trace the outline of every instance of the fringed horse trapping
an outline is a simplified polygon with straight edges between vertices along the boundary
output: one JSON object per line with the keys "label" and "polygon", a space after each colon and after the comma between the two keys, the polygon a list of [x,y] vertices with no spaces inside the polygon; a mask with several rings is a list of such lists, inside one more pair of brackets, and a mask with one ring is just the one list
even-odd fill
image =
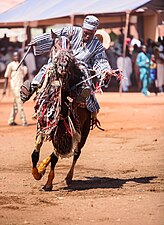
{"label": "fringed horse trapping", "polygon": [[[68,184],[72,181],[75,165],[88,136],[90,130],[91,112],[88,111],[86,107],[82,108],[76,103],[76,91],[71,87],[80,82],[81,72],[77,63],[70,50],[69,41],[66,37],[59,37],[54,40],[54,45],[51,50],[51,59],[52,61],[45,73],[44,82],[35,97],[35,117],[37,120],[37,130],[35,148],[32,154],[32,165],[33,163],[32,174],[36,180],[40,180],[44,174],[47,166],[51,163],[48,179],[43,189],[46,191],[51,191],[53,186],[52,184],[54,177],[54,169],[59,157],[68,157],[73,155],[73,161],[70,169],[65,179],[67,184]],[[43,142],[48,140],[53,142],[54,150],[51,155],[44,159],[38,168],[36,167],[39,160],[40,150]],[[63,49],[63,42],[64,42],[67,47]]]}

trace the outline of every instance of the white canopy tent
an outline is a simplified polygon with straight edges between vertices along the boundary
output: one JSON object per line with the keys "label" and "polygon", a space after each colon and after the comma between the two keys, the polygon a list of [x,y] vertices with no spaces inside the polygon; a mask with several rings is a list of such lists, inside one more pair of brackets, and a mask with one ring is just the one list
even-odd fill
{"label": "white canopy tent", "polygon": [[[125,41],[127,36],[129,21],[129,17],[131,12],[141,6],[151,1],[149,0],[123,0],[125,1],[117,0],[84,0],[34,0],[36,1],[31,0],[27,0],[15,7],[5,12],[0,14],[0,27],[38,27],[50,25],[54,25],[56,23],[61,23],[65,22],[66,23],[70,22],[71,24],[75,24],[75,16],[83,17],[88,14],[100,15],[107,16],[114,14],[121,15],[121,14],[126,15],[125,33],[124,44],[124,57],[125,55],[125,51],[126,45]],[[100,22],[101,25],[101,19]]]}
{"label": "white canopy tent", "polygon": [[101,15],[116,14],[124,13],[128,11],[131,11],[145,4],[151,0],[123,0],[125,1],[117,0],[113,1],[113,0],[67,0],[34,0],[36,1],[31,0],[27,0],[15,7],[7,11],[0,14],[0,27],[24,27],[24,24],[28,25],[31,27],[35,27],[40,26],[46,24],[53,25],[51,24],[59,23],[64,21],[67,22],[71,22],[70,18],[73,18],[73,16],[83,16],[87,14],[97,14]]}

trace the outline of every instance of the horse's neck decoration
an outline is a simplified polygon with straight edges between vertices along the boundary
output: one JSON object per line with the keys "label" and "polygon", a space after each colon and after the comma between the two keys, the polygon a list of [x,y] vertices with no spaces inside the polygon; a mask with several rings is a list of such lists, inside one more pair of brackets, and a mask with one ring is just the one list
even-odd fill
{"label": "horse's neck decoration", "polygon": [[[32,154],[32,174],[36,180],[40,180],[44,174],[47,166],[51,162],[51,166],[47,181],[43,189],[46,191],[51,191],[53,186],[54,173],[54,169],[59,157],[67,157],[73,154],[73,161],[70,169],[65,179],[67,184],[68,184],[72,181],[75,165],[88,136],[90,130],[91,112],[86,109],[88,108],[80,108],[76,103],[76,92],[74,88],[81,80],[82,73],[77,63],[70,50],[70,44],[65,37],[57,37],[52,33],[54,40],[54,46],[51,52],[51,63],[45,74],[45,80],[39,92],[36,97],[36,104],[35,108],[38,122],[38,131],[36,137],[35,148]],[[37,164],[39,160],[40,152],[44,140],[51,140],[53,144],[54,150],[51,155],[46,158],[37,169]]]}
{"label": "horse's neck decoration", "polygon": [[52,140],[55,146],[55,153],[63,157],[74,151],[80,139],[79,129],[76,130],[78,126],[74,118],[74,115],[71,109],[72,105],[69,94],[70,94],[71,85],[70,81],[74,79],[73,74],[71,70],[72,67],[75,67],[74,60],[71,51],[67,49],[61,47],[68,47],[68,42],[67,38],[61,37],[54,43],[56,43],[54,47],[52,47],[51,54],[51,62],[47,70],[46,70],[44,82],[35,99],[36,99],[35,109],[38,122],[38,135],[43,135],[45,140]]}

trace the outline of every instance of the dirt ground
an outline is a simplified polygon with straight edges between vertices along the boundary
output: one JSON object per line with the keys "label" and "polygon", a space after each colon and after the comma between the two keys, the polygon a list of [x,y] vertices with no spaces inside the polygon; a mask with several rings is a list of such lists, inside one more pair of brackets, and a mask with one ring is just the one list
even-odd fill
{"label": "dirt ground", "polygon": [[[29,125],[28,127],[22,127],[19,115],[15,121],[20,125],[13,127],[8,127],[7,122],[12,102],[11,95],[7,94],[0,103],[0,216],[0,225],[22,225],[26,224],[33,225],[121,225],[164,225],[164,134],[164,95],[155,96],[152,92],[150,97],[146,97],[139,93],[121,93],[105,93],[102,95],[97,95],[101,108],[99,115],[101,124],[105,131],[95,129],[91,131],[87,142],[77,163],[74,176],[74,180],[71,186],[67,187],[63,181],[72,162],[72,158],[64,159],[60,159],[56,167],[56,172],[54,182],[53,191],[49,192],[44,192],[40,190],[46,182],[49,168],[44,177],[39,181],[34,180],[31,174],[31,156],[34,146],[36,123],[31,117],[33,110],[33,101],[31,100],[24,105]],[[52,143],[46,142],[42,149],[40,160],[52,152]]]}

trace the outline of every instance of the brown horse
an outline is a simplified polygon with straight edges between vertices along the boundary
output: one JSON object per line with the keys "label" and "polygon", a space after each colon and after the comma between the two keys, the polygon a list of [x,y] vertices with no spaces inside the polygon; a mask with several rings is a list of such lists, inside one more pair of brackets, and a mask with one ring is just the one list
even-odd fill
{"label": "brown horse", "polygon": [[[89,133],[90,129],[91,113],[85,106],[81,107],[76,101],[77,93],[76,88],[76,84],[80,82],[80,78],[82,74],[78,64],[72,54],[70,47],[69,40],[65,37],[54,37],[54,44],[51,50],[51,58],[52,62],[46,72],[43,85],[38,92],[35,98],[36,103],[35,106],[35,116],[37,119],[37,133],[36,137],[35,148],[32,154],[32,174],[36,180],[40,180],[45,172],[47,166],[50,162],[50,170],[47,181],[43,188],[46,191],[51,191],[53,187],[54,170],[59,157],[67,157],[73,154],[73,161],[70,169],[65,179],[67,184],[71,183],[73,177],[75,165],[80,155]],[[54,150],[50,156],[43,160],[39,167],[36,166],[39,160],[40,150],[42,145],[45,140],[51,140],[54,148]],[[64,45],[66,48],[62,49]]]}

